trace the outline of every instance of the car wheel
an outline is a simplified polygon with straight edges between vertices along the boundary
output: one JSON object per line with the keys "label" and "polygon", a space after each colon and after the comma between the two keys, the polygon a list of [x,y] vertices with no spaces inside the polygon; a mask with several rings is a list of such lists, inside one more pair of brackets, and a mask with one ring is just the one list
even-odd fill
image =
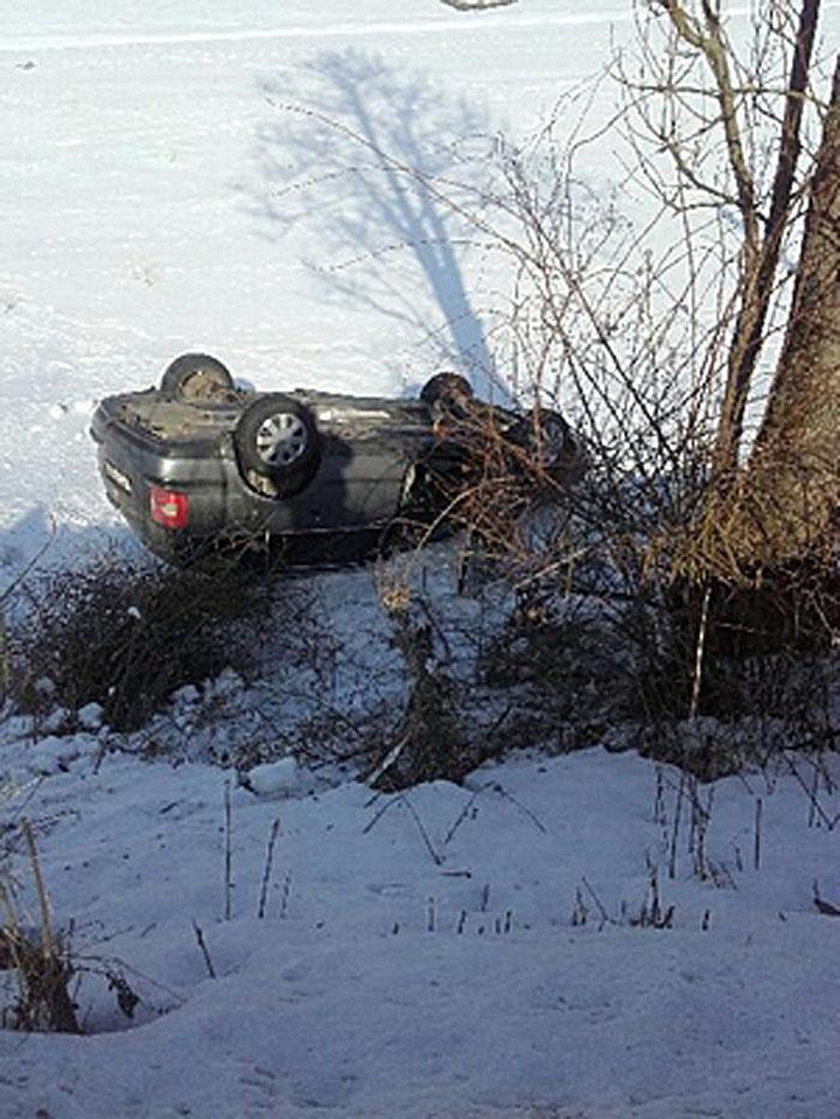
{"label": "car wheel", "polygon": [[431,407],[440,402],[452,401],[456,402],[460,399],[472,399],[474,394],[471,386],[465,377],[451,372],[442,372],[435,375],[427,381],[420,393],[420,400]]}
{"label": "car wheel", "polygon": [[234,431],[234,443],[241,470],[246,479],[253,475],[270,483],[270,487],[259,487],[264,493],[272,489],[277,497],[288,497],[300,492],[308,485],[316,473],[320,460],[319,436],[313,415],[307,407],[281,394],[268,394],[260,397],[244,410]]}
{"label": "car wheel", "polygon": [[233,380],[229,371],[223,363],[207,354],[188,353],[177,358],[166,368],[161,381],[161,394],[167,399],[184,401],[189,403],[213,401],[225,397],[233,388]]}
{"label": "car wheel", "polygon": [[510,440],[528,451],[536,467],[550,474],[558,470],[567,470],[573,462],[577,453],[577,446],[568,424],[559,413],[546,409],[539,409],[517,423],[507,436]]}

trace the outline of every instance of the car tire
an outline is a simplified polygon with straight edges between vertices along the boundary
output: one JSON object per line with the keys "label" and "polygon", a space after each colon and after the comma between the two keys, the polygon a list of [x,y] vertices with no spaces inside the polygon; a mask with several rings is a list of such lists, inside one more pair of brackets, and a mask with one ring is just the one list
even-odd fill
{"label": "car tire", "polygon": [[166,399],[183,401],[189,403],[210,402],[224,397],[233,390],[233,379],[229,371],[223,363],[209,355],[194,353],[187,353],[174,360],[167,368],[162,376],[160,392]]}
{"label": "car tire", "polygon": [[313,479],[320,463],[321,453],[319,437],[314,417],[306,406],[282,394],[264,394],[248,406],[238,420],[233,437],[240,469],[246,479],[253,475],[267,480],[277,497],[289,497],[301,492]]}
{"label": "car tire", "polygon": [[442,401],[452,400],[456,401],[460,398],[472,399],[474,395],[472,387],[467,379],[461,375],[449,372],[441,372],[429,379],[423,387],[420,393],[420,400],[431,408]]}
{"label": "car tire", "polygon": [[536,415],[532,413],[521,419],[507,435],[510,441],[526,450],[533,458],[534,465],[550,475],[568,470],[577,455],[577,445],[567,421],[557,412],[541,408]]}

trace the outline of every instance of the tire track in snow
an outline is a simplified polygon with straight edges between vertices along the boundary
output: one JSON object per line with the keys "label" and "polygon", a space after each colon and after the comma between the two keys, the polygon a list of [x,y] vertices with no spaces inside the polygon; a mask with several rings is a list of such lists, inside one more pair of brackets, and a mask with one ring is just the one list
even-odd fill
{"label": "tire track in snow", "polygon": [[[284,28],[181,32],[138,32],[122,34],[96,33],[65,35],[24,36],[0,43],[0,54],[44,50],[88,50],[140,46],[161,46],[350,37],[363,38],[394,34],[430,34],[444,32],[448,34],[474,34],[480,31],[519,30],[630,23],[634,17],[631,9],[616,7],[614,11],[548,15],[523,15],[517,12],[485,12],[480,17],[427,19],[423,21],[384,21]],[[748,5],[742,5],[726,13],[730,18],[748,15],[752,8]],[[830,0],[823,4],[823,11],[840,9],[840,0]]]}
{"label": "tire track in snow", "polygon": [[409,22],[380,22],[336,24],[324,27],[313,26],[229,31],[163,32],[114,34],[100,33],[24,37],[0,43],[0,53],[46,50],[88,50],[140,46],[161,46],[305,39],[321,39],[337,37],[378,37],[395,34],[460,33],[474,34],[480,30],[528,30],[538,27],[578,26],[609,23],[626,23],[632,19],[632,12],[617,9],[607,13],[560,14],[555,16],[485,15],[481,20],[471,19],[454,21],[444,19]]}

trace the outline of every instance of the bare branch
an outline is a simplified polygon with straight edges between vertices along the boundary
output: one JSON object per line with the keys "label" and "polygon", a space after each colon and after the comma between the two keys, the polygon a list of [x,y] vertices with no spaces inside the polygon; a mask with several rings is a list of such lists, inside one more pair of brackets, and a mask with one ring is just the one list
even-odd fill
{"label": "bare branch", "polygon": [[714,76],[716,95],[720,106],[728,156],[735,178],[739,208],[745,228],[745,250],[748,255],[757,254],[760,235],[756,213],[755,184],[746,159],[738,119],[735,95],[735,85],[730,70],[728,49],[723,37],[719,16],[707,0],[703,4],[706,29],[690,17],[678,0],[657,0],[669,16],[678,35],[685,41],[703,54]]}

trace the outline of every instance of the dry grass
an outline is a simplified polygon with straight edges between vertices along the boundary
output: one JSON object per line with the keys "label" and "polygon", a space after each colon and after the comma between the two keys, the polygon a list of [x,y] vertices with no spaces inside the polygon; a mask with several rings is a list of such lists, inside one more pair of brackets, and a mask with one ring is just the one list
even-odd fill
{"label": "dry grass", "polygon": [[81,1032],[70,990],[76,972],[66,938],[54,929],[48,900],[30,824],[25,818],[21,825],[39,908],[40,924],[36,930],[22,926],[10,880],[0,881],[0,903],[3,909],[4,922],[0,934],[0,968],[16,970],[18,995],[13,1005],[3,1011],[4,1023],[18,1030],[75,1033]]}

